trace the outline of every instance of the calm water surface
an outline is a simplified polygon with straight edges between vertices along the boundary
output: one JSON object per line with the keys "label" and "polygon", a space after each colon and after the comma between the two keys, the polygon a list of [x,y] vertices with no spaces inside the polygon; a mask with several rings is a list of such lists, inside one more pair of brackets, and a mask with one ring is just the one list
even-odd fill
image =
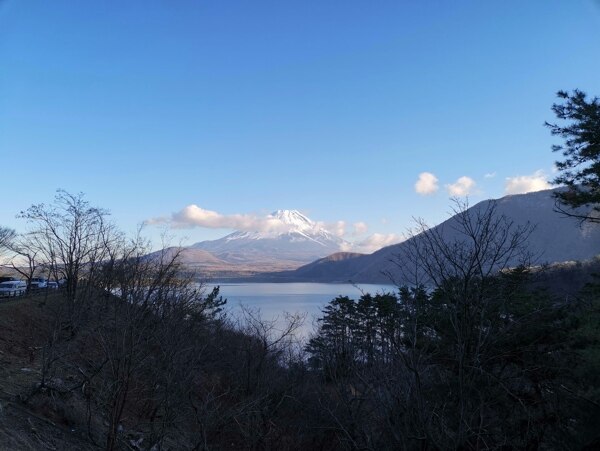
{"label": "calm water surface", "polygon": [[260,311],[261,317],[267,320],[282,320],[285,312],[292,314],[296,313],[307,314],[302,334],[310,333],[315,318],[319,317],[324,306],[331,300],[340,295],[347,296],[357,300],[361,295],[361,291],[372,294],[395,291],[396,287],[392,285],[384,285],[362,284],[358,285],[344,284],[309,283],[257,283],[229,284],[219,284],[221,295],[228,300],[227,305],[229,313],[234,316],[239,314],[241,305]]}

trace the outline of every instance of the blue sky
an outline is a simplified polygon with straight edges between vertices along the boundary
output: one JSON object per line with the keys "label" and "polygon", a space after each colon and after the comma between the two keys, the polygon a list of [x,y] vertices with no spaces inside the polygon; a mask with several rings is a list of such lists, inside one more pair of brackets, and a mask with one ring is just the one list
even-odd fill
{"label": "blue sky", "polygon": [[[56,188],[84,192],[92,203],[110,209],[115,221],[127,232],[150,218],[167,218],[192,204],[226,218],[242,214],[259,217],[277,209],[297,209],[326,225],[344,221],[347,239],[363,240],[375,232],[383,244],[386,235],[403,233],[416,215],[434,224],[448,217],[450,192],[469,195],[471,202],[544,186],[544,179],[551,179],[555,155],[549,150],[553,140],[542,124],[553,117],[550,108],[557,90],[578,88],[600,96],[600,3],[592,0],[468,1],[153,1],[0,1],[0,148],[3,192],[0,225],[23,228],[14,215],[32,203],[51,201]],[[220,237],[230,230],[196,226],[171,232],[192,242]],[[359,236],[351,235],[355,222],[369,225]],[[419,195],[414,186],[422,172],[436,176],[424,176]],[[146,233],[157,237],[161,227],[149,226]]]}

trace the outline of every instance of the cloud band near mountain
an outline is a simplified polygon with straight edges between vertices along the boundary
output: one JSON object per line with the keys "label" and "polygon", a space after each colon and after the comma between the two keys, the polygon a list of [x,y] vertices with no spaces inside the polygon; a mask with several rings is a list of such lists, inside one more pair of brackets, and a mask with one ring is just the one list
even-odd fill
{"label": "cloud band near mountain", "polygon": [[172,227],[181,229],[198,227],[216,229],[232,229],[240,231],[271,233],[284,233],[292,228],[291,224],[286,224],[271,215],[267,216],[261,216],[250,214],[238,214],[226,215],[191,204],[168,217],[154,218],[145,222],[149,224],[168,224]]}
{"label": "cloud band near mountain", "polygon": [[[195,204],[191,204],[167,217],[160,217],[147,220],[145,224],[154,225],[165,224],[177,229],[196,228],[227,229],[245,232],[256,232],[266,234],[280,234],[298,230],[298,224],[287,223],[272,215],[261,216],[254,214],[234,214],[228,215],[202,208]],[[347,230],[346,221],[337,221],[332,223],[314,222],[306,218],[307,222],[300,225],[308,232],[316,232],[323,230],[339,238],[350,235],[356,240],[352,243],[346,241],[340,245],[340,250],[369,253],[387,245],[394,244],[402,240],[400,236],[395,234],[385,234],[375,233],[366,237],[364,235],[368,229],[367,223],[361,222],[354,223],[351,231]]]}

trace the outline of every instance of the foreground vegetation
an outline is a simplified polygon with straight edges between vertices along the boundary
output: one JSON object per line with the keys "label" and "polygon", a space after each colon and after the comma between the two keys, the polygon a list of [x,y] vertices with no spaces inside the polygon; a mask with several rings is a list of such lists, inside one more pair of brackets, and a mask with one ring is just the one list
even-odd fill
{"label": "foreground vegetation", "polygon": [[336,298],[326,307],[318,332],[303,353],[286,331],[276,332],[255,318],[243,329],[218,315],[219,295],[181,292],[181,281],[161,285],[153,297],[142,289],[127,301],[94,289],[71,321],[69,299],[61,292],[0,303],[1,408],[0,448],[13,449],[423,449],[541,448],[594,449],[599,443],[597,418],[600,413],[600,342],[599,317],[600,289],[590,286],[576,298],[560,300],[527,287],[528,272],[520,270],[468,284],[469,296],[463,298],[464,280],[454,280],[432,292],[417,288],[402,288],[399,294],[362,295],[360,299]]}

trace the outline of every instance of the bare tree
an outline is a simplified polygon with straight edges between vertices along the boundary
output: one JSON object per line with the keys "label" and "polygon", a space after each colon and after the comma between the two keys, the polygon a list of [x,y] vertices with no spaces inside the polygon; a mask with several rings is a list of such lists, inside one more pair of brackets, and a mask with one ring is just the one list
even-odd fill
{"label": "bare tree", "polygon": [[82,193],[75,195],[62,190],[58,190],[53,203],[48,205],[44,204],[36,204],[21,212],[18,217],[26,220],[31,228],[27,234],[32,246],[36,247],[48,262],[52,262],[61,272],[67,280],[67,291],[69,299],[75,300],[82,271],[100,260],[106,246],[106,235],[108,227],[106,220],[108,212],[99,208],[90,206]]}
{"label": "bare tree", "polygon": [[448,281],[463,277],[466,284],[477,278],[485,279],[510,267],[529,266],[535,254],[528,247],[528,239],[534,229],[533,224],[517,225],[510,218],[498,213],[497,201],[490,201],[470,209],[468,202],[455,199],[451,213],[452,218],[442,225],[431,228],[421,219],[416,219],[416,226],[411,232],[402,253],[395,256],[395,262],[402,272],[404,280],[416,285],[441,286]]}
{"label": "bare tree", "polygon": [[[86,296],[77,296],[81,294],[90,295],[89,290],[94,290],[94,280],[102,263],[108,256],[112,245],[122,237],[107,219],[108,212],[103,209],[91,206],[82,193],[72,194],[59,189],[52,204],[34,204],[17,216],[27,221],[29,230],[22,236],[27,242],[27,248],[35,251],[35,255],[44,262],[50,272],[56,278],[60,277],[66,279],[66,296],[70,303],[69,317],[72,322],[84,306]],[[84,292],[80,292],[80,285],[83,281]]]}
{"label": "bare tree", "polygon": [[184,418],[192,418],[190,399],[200,373],[204,344],[201,338],[225,301],[220,298],[216,289],[207,294],[190,273],[184,272],[179,262],[181,248],[170,248],[163,244],[163,250],[151,253],[149,243],[138,234],[130,243],[122,242],[120,247],[112,246],[99,272],[99,285],[103,287],[96,303],[97,315],[105,318],[96,328],[94,334],[89,336],[89,347],[99,351],[92,359],[87,358],[88,375],[96,375],[90,381],[96,392],[96,399],[107,421],[106,449],[114,449],[119,446],[119,425],[135,411],[146,419],[147,440],[160,450],[168,440],[185,434],[180,428]]}
{"label": "bare tree", "polygon": [[24,235],[17,235],[7,246],[12,254],[8,264],[11,268],[26,279],[29,287],[31,279],[35,274],[39,267],[44,263],[39,261],[41,260],[40,250],[33,246],[29,240]]}
{"label": "bare tree", "polygon": [[5,227],[0,227],[0,250],[1,250],[5,249],[14,238],[16,234],[16,232],[12,229]]}
{"label": "bare tree", "polygon": [[[529,224],[518,225],[497,211],[497,204],[493,201],[470,209],[467,203],[456,202],[453,220],[431,229],[422,221],[396,261],[407,276],[427,287],[430,293],[426,300],[425,331],[419,338],[415,328],[406,330],[411,342],[427,343],[427,349],[406,347],[399,349],[400,360],[408,373],[413,375],[417,386],[425,384],[430,392],[449,390],[446,399],[434,399],[426,392],[417,389],[415,419],[419,419],[417,430],[422,431],[424,439],[429,443],[446,444],[453,448],[487,446],[486,443],[497,443],[515,432],[498,418],[497,405],[516,405],[530,421],[520,439],[525,446],[534,446],[548,429],[546,412],[552,410],[552,399],[540,388],[542,384],[550,384],[551,364],[544,370],[523,373],[512,356],[520,354],[537,360],[536,348],[555,346],[539,336],[515,345],[540,319],[553,314],[552,304],[527,293],[526,282],[532,254],[527,245],[533,226]],[[448,401],[454,406],[452,412],[448,412]],[[412,315],[416,321],[418,314],[416,309]]]}
{"label": "bare tree", "polygon": [[[16,232],[12,229],[5,227],[0,227],[0,256],[2,256],[6,250],[10,251],[10,248],[16,236]],[[11,265],[6,263],[8,261],[3,258],[1,263],[3,267]]]}

